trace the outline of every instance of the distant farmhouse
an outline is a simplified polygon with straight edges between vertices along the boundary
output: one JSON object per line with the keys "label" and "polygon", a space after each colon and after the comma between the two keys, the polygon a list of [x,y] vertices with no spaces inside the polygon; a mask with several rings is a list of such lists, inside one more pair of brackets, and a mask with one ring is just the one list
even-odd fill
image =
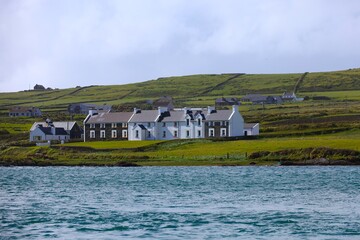
{"label": "distant farmhouse", "polygon": [[228,98],[223,97],[221,98],[217,98],[215,101],[215,106],[225,106],[240,105],[241,103],[239,99],[234,97],[226,97]]}
{"label": "distant farmhouse", "polygon": [[42,116],[42,113],[39,108],[35,107],[34,107],[16,106],[9,109],[9,116],[12,117],[38,117]]}
{"label": "distant farmhouse", "polygon": [[305,99],[303,98],[298,98],[294,92],[292,93],[290,93],[284,92],[282,96],[282,99],[285,103],[285,101],[288,102],[297,102],[302,101]]}
{"label": "distant farmhouse", "polygon": [[32,126],[30,130],[30,141],[33,142],[47,141],[56,140],[62,140],[67,141],[71,139],[81,139],[83,133],[82,129],[75,121],[53,122],[49,119],[44,122],[35,122]]}
{"label": "distant farmhouse", "polygon": [[[207,138],[230,137],[244,136],[244,122],[243,118],[238,110],[238,106],[234,105],[231,110],[216,110],[215,107],[201,108],[184,108],[171,110],[166,107],[160,107],[156,110],[143,110],[135,108],[133,112],[104,112],[98,113],[95,111],[91,111],[84,121],[84,141],[113,140],[161,140],[184,139]],[[247,135],[256,135],[256,131],[251,132]]]}
{"label": "distant farmhouse", "polygon": [[295,94],[296,93],[290,93],[284,92],[283,95],[279,96],[275,96],[256,94],[248,94],[241,98],[241,102],[249,102],[253,104],[281,104],[285,102],[296,102],[305,100],[302,98],[297,98]]}
{"label": "distant farmhouse", "polygon": [[100,105],[84,103],[76,103],[74,104],[70,104],[68,107],[68,112],[71,114],[82,114],[87,115],[89,112],[89,110],[104,111],[111,111],[111,106],[109,105]]}

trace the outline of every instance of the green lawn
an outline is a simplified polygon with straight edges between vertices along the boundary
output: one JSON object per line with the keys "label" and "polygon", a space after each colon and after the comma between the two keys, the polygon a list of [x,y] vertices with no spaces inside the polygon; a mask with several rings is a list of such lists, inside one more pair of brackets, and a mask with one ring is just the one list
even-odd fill
{"label": "green lawn", "polygon": [[151,145],[156,144],[161,142],[163,141],[98,141],[96,142],[82,142],[66,143],[65,146],[84,147],[90,147],[96,149],[114,149],[137,148]]}

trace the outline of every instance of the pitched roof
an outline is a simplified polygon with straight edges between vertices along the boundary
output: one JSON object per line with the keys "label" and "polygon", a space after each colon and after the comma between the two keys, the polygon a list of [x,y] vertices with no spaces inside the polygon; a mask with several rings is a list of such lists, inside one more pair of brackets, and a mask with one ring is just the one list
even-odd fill
{"label": "pitched roof", "polygon": [[88,119],[86,123],[111,123],[124,122],[128,122],[131,117],[133,114],[133,112],[101,112],[101,113],[94,115],[93,115]]}
{"label": "pitched roof", "polygon": [[181,111],[172,111],[168,112],[171,114],[168,116],[164,117],[162,121],[160,122],[168,122],[181,121],[185,121],[185,116],[186,116],[184,112],[185,111],[179,110]]}
{"label": "pitched roof", "polygon": [[129,122],[154,122],[157,118],[159,114],[158,115],[158,110],[140,110],[130,118]]}
{"label": "pitched roof", "polygon": [[38,127],[38,129],[42,131],[45,135],[70,135],[63,129],[65,128],[55,128],[55,134],[52,133],[52,128],[50,127],[40,127],[42,126]]}
{"label": "pitched roof", "polygon": [[39,110],[38,108],[34,107],[19,106],[15,106],[9,109],[10,112],[31,112]]}
{"label": "pitched roof", "polygon": [[207,113],[205,116],[206,120],[204,121],[222,121],[229,120],[230,117],[232,113],[232,110],[217,110],[211,113],[212,114]]}
{"label": "pitched roof", "polygon": [[[76,123],[76,121],[64,121],[62,122],[53,122],[54,127],[58,128],[62,128],[68,131],[72,129]],[[30,130],[31,131],[33,131],[37,126],[38,125],[42,125],[44,127],[48,127],[48,124],[45,122],[35,122],[32,126]]]}
{"label": "pitched roof", "polygon": [[260,123],[244,123],[244,129],[251,129],[255,127],[255,126],[259,124]]}

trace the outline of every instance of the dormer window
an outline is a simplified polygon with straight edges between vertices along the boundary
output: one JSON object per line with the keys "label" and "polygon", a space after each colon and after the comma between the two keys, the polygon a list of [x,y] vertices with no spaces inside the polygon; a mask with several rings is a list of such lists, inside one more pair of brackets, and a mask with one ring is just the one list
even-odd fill
{"label": "dormer window", "polygon": [[186,119],[186,125],[189,126],[190,124],[190,119]]}
{"label": "dormer window", "polygon": [[198,126],[201,126],[201,120],[202,119],[198,118]]}

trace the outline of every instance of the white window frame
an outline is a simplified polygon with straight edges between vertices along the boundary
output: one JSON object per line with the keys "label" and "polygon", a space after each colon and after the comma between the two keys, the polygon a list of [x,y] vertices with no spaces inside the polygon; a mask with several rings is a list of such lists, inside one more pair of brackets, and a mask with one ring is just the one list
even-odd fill
{"label": "white window frame", "polygon": [[123,128],[128,127],[128,123],[126,122],[121,124],[123,125],[122,126]]}
{"label": "white window frame", "polygon": [[[227,129],[225,128],[221,128],[220,131],[220,136],[222,137],[226,137],[227,135]],[[224,135],[223,133],[224,130]]]}
{"label": "white window frame", "polygon": [[198,118],[198,122],[197,120],[198,123],[198,126],[201,126],[201,118]]}
{"label": "white window frame", "polygon": [[126,130],[122,130],[122,138],[127,138],[128,136],[128,131]]}
{"label": "white window frame", "polygon": [[190,136],[190,130],[186,130],[186,137],[189,138]]}
{"label": "white window frame", "polygon": [[105,130],[100,130],[100,138],[106,138],[106,134]]}
{"label": "white window frame", "polygon": [[198,130],[198,137],[201,137],[201,130]]}
{"label": "white window frame", "polygon": [[174,137],[177,138],[178,136],[178,131],[176,129],[174,132]]}
{"label": "white window frame", "polygon": [[165,138],[166,138],[166,131],[163,131],[163,133],[162,137]]}
{"label": "white window frame", "polygon": [[148,138],[151,138],[151,131],[148,131]]}
{"label": "white window frame", "polygon": [[117,130],[112,130],[112,133],[111,134],[112,138],[117,138]]}
{"label": "white window frame", "polygon": [[96,124],[92,123],[91,125],[90,123],[90,128],[95,128],[96,126]]}
{"label": "white window frame", "polygon": [[214,137],[215,135],[215,129],[213,128],[209,128],[209,137]]}
{"label": "white window frame", "polygon": [[90,138],[96,138],[96,134],[95,130],[91,130],[90,133]]}
{"label": "white window frame", "polygon": [[111,127],[112,125],[112,128],[117,128],[117,123],[112,123]]}
{"label": "white window frame", "polygon": [[190,119],[186,119],[186,126],[190,126]]}
{"label": "white window frame", "polygon": [[106,126],[106,124],[104,123],[100,123],[100,128],[105,128]]}
{"label": "white window frame", "polygon": [[139,138],[139,130],[135,130],[135,138]]}

